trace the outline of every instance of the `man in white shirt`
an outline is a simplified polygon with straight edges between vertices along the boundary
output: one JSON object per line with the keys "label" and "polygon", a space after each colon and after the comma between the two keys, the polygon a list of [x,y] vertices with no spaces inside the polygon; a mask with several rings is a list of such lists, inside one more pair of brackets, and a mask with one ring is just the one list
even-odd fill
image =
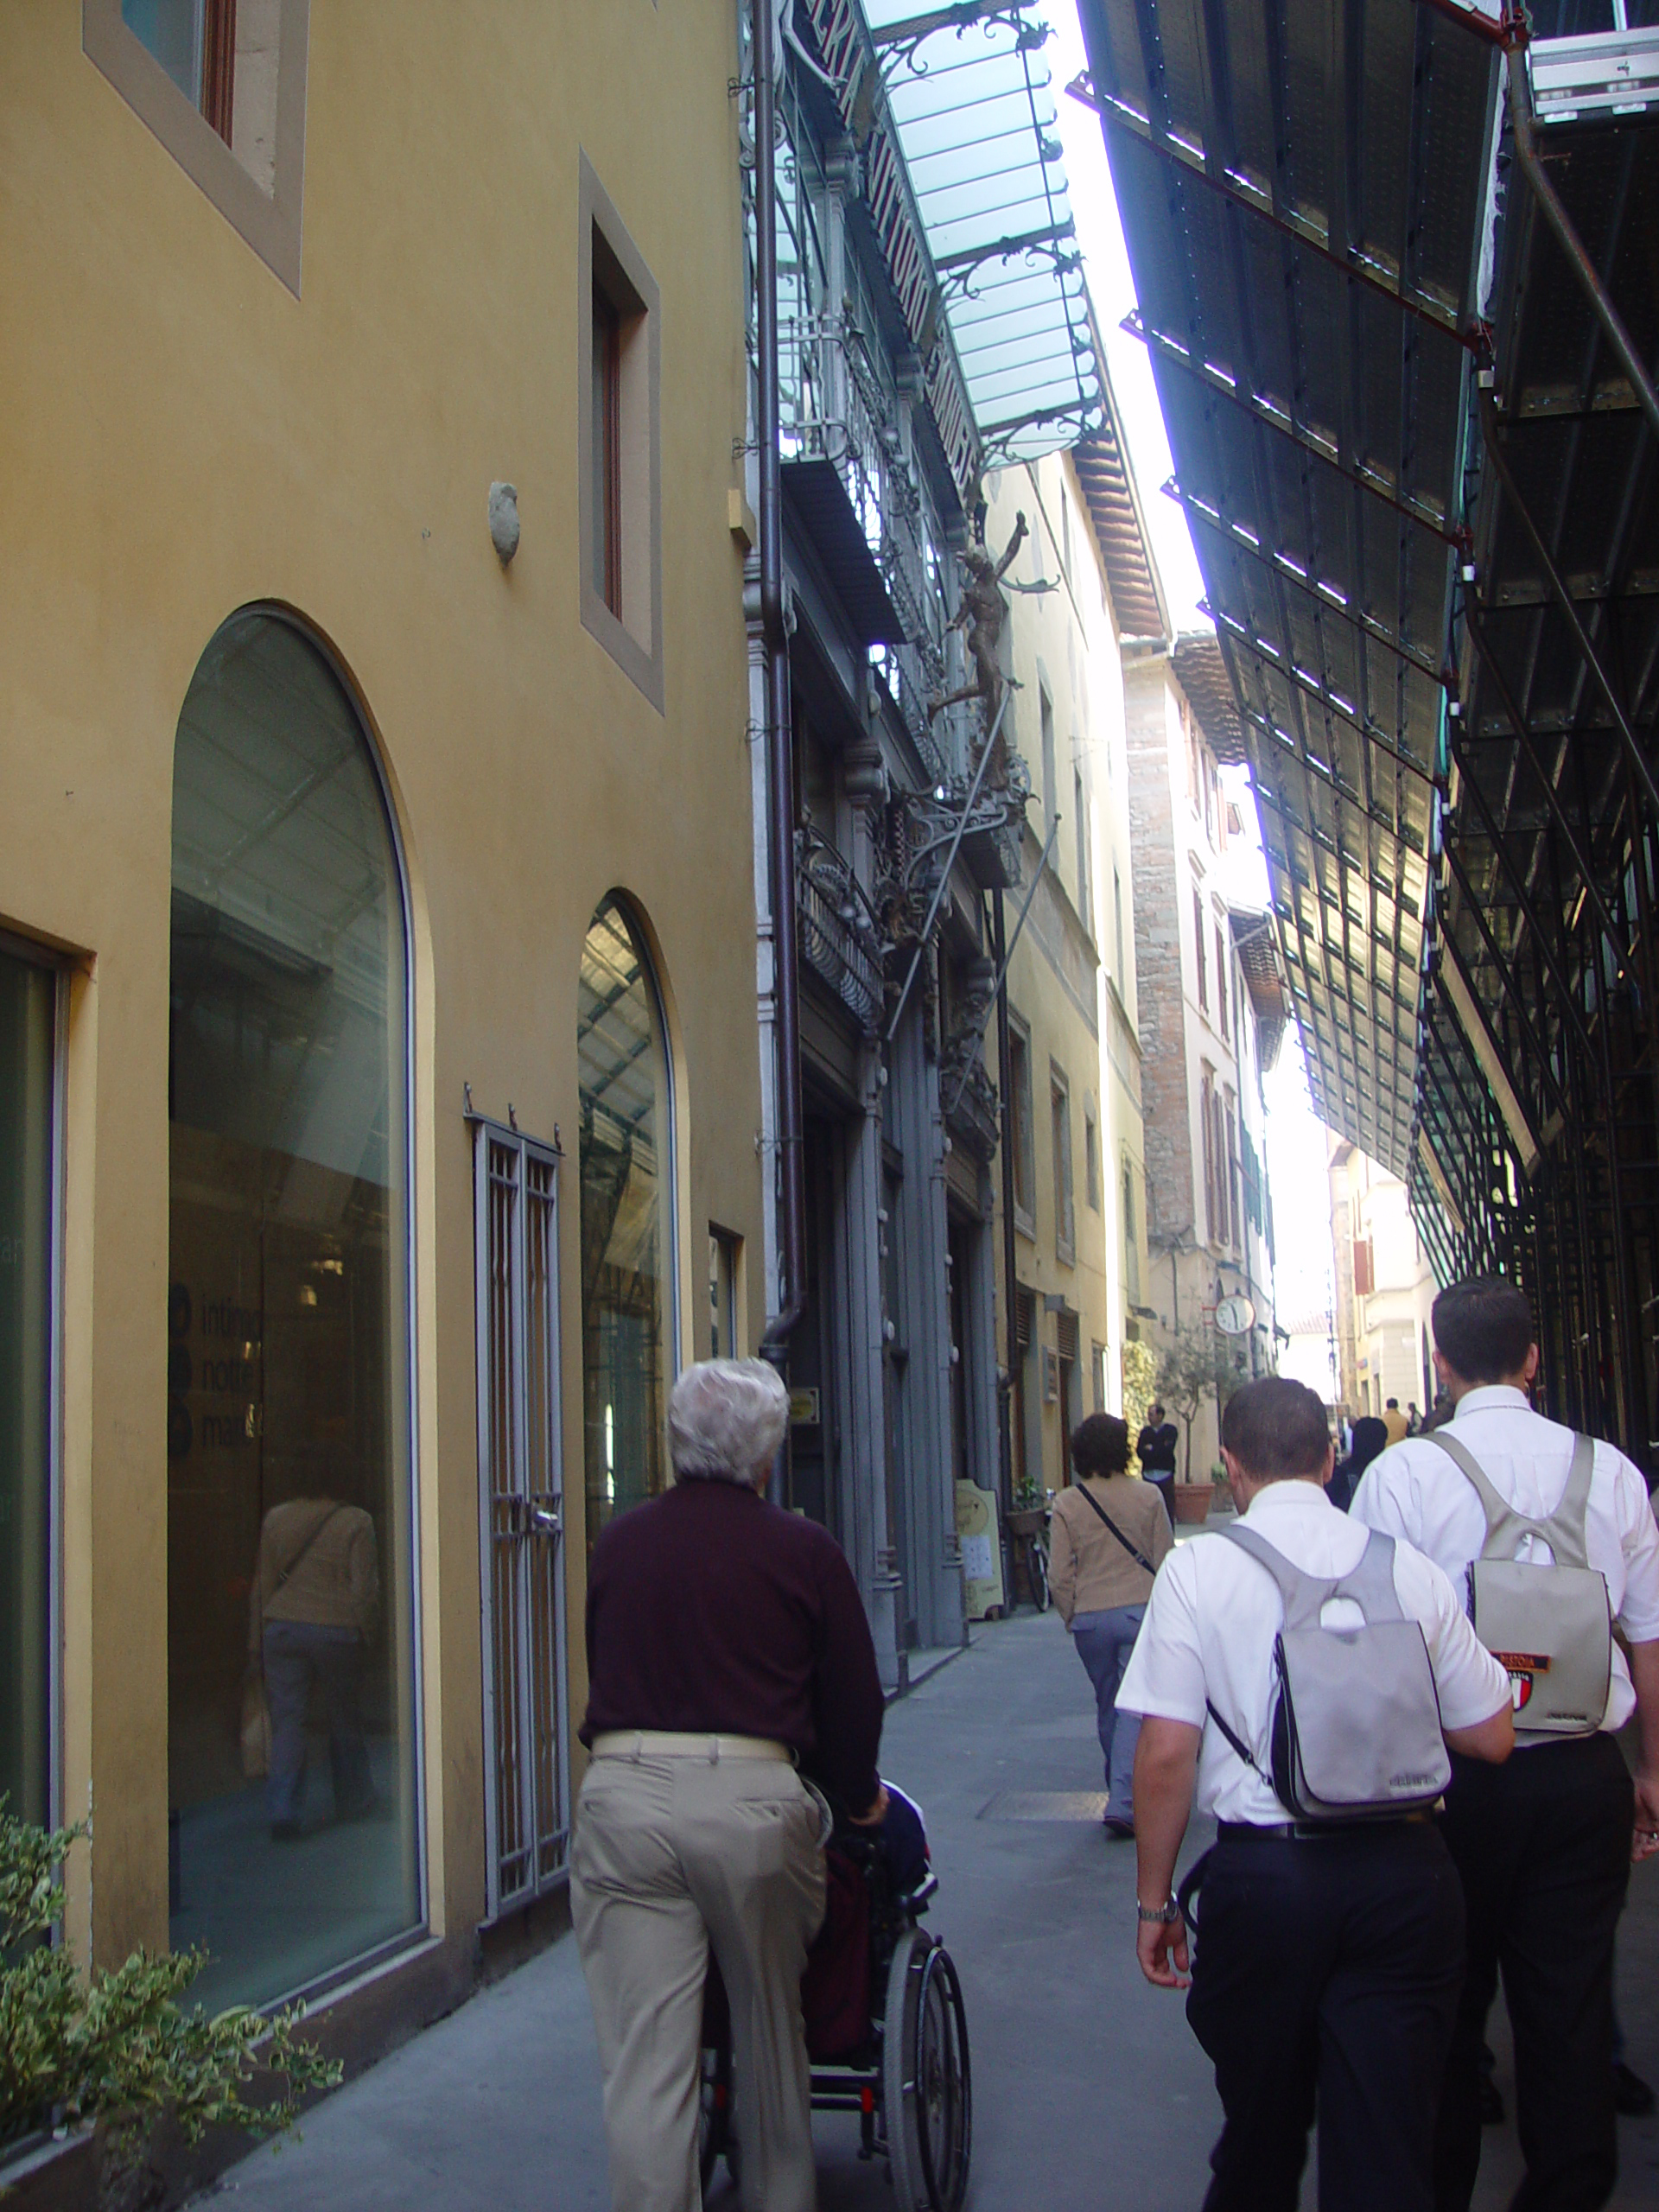
{"label": "man in white shirt", "polygon": [[[1479,2053],[1500,1964],[1514,2032],[1518,2131],[1528,2173],[1516,2202],[1530,2212],[1592,2212],[1610,2197],[1618,2176],[1612,2064],[1612,1947],[1632,1861],[1659,1849],[1659,1533],[1641,1472],[1611,1444],[1596,1442],[1583,1525],[1586,1563],[1605,1579],[1610,1611],[1629,1642],[1629,1661],[1615,1643],[1605,1713],[1594,1733],[1527,1737],[1523,1703],[1517,1715],[1517,1755],[1500,1774],[1455,1760],[1441,1827],[1463,1881],[1468,1915],[1468,1965],[1441,2103],[1435,2151],[1438,2212],[1467,2212],[1480,2157]],[[1483,1278],[1448,1287],[1434,1304],[1435,1369],[1456,1409],[1445,1432],[1469,1453],[1501,1498],[1529,1520],[1547,1520],[1562,1503],[1573,1451],[1574,1433],[1532,1412],[1528,1398],[1540,1355],[1526,1295],[1502,1279]],[[1460,1587],[1487,1540],[1486,1515],[1472,1483],[1430,1434],[1392,1447],[1370,1467],[1352,1502],[1351,1518],[1421,1547]],[[1636,1714],[1639,1763],[1634,1785],[1613,1736]],[[1548,1548],[1527,1535],[1517,1556],[1548,1564]]]}
{"label": "man in white shirt", "polygon": [[[1433,1821],[1419,1815],[1334,1827],[1294,1821],[1268,1781],[1275,1639],[1284,1623],[1284,1600],[1268,1572],[1217,1533],[1197,1537],[1163,1562],[1117,1704],[1143,1716],[1135,1777],[1141,1967],[1154,1985],[1184,1988],[1189,1944],[1170,1885],[1193,1802],[1219,1821],[1218,1841],[1201,1863],[1203,1917],[1187,2010],[1190,2024],[1212,2061],[1225,2116],[1205,2212],[1294,2212],[1317,2100],[1321,2204],[1349,2212],[1428,2212],[1434,2103],[1461,1983],[1463,1909],[1457,1878]],[[1222,1454],[1243,1522],[1304,1573],[1334,1582],[1357,1567],[1370,1536],[1325,1497],[1333,1463],[1324,1407],[1305,1386],[1275,1376],[1243,1386],[1226,1405]],[[1401,1611],[1422,1629],[1447,1744],[1471,1759],[1503,1760],[1514,1740],[1507,1675],[1478,1642],[1449,1582],[1429,1560],[1396,1541],[1391,1567]],[[1325,1605],[1322,1626],[1356,1627],[1363,1617],[1350,1599]]]}

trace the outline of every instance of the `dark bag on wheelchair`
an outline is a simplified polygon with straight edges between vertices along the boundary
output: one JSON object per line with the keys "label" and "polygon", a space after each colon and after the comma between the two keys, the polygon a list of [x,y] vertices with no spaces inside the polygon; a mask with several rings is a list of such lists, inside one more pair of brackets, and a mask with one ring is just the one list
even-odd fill
{"label": "dark bag on wheelchair", "polygon": [[809,2056],[816,2064],[831,2064],[845,2059],[869,2044],[871,2031],[869,1897],[863,1870],[831,1843],[826,1849],[826,1908],[824,1920],[810,1949],[802,1981],[802,2005]]}

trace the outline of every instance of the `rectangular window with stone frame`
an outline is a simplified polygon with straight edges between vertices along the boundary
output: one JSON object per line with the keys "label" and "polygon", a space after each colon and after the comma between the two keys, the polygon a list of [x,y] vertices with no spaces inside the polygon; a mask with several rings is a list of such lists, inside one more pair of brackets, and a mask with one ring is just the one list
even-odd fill
{"label": "rectangular window with stone frame", "polygon": [[1076,1240],[1071,1126],[1069,1082],[1063,1071],[1051,1062],[1051,1116],[1055,1204],[1055,1235],[1057,1256],[1067,1264],[1074,1261]]}
{"label": "rectangular window with stone frame", "polygon": [[1035,1236],[1034,1205],[1035,1166],[1033,1087],[1030,1033],[1023,1020],[1010,1013],[1010,1095],[1008,1105],[1016,1226],[1028,1237]]}

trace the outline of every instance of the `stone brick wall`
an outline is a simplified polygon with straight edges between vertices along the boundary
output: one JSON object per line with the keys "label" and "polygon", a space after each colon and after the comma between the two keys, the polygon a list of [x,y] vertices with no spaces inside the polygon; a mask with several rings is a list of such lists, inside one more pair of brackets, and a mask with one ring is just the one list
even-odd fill
{"label": "stone brick wall", "polygon": [[1186,1048],[1180,901],[1185,873],[1178,865],[1168,718],[1167,664],[1161,652],[1125,661],[1126,727],[1133,863],[1135,952],[1140,1037],[1147,1236],[1152,1246],[1194,1231],[1194,1176]]}

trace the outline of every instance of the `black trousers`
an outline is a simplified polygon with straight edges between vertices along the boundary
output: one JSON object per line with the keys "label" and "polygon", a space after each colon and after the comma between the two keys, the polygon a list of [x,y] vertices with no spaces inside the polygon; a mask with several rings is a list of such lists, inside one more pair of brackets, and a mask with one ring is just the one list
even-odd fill
{"label": "black trousers", "polygon": [[1188,2020],[1213,2064],[1225,2123],[1213,2152],[1205,2212],[1294,2212],[1317,2101],[1319,2212],[1429,2212],[1434,2110],[1462,1980],[1464,1908],[1456,1872],[1433,1825],[1396,1823],[1309,1839],[1223,1837],[1209,1857],[1204,1876]]}
{"label": "black trousers", "polygon": [[1518,1751],[1501,1767],[1456,1758],[1441,1829],[1463,1881],[1467,1910],[1467,1968],[1442,2095],[1435,2150],[1436,2212],[1468,2212],[1482,2142],[1478,2080],[1480,2050],[1500,1967],[1515,2038],[1516,2122],[1527,2171],[1511,2212],[1599,2212],[1617,2182],[1616,2120],[1612,2099],[1612,1978],[1615,1935],[1628,1884],[1633,1815],[1633,1786],[1616,1742],[1600,1735]]}

